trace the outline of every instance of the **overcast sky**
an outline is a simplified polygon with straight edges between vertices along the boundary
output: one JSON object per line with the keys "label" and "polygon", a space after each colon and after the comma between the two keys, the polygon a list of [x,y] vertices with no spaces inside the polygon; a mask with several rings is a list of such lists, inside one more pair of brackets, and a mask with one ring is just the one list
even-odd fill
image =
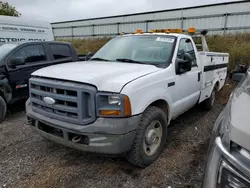
{"label": "overcast sky", "polygon": [[166,9],[177,8],[200,5],[218,3],[231,1],[229,0],[2,0],[8,2],[16,7],[23,17],[34,18],[41,20],[44,20],[52,22],[59,21],[64,21],[76,19],[82,19],[98,17],[109,16],[123,14],[142,12]]}

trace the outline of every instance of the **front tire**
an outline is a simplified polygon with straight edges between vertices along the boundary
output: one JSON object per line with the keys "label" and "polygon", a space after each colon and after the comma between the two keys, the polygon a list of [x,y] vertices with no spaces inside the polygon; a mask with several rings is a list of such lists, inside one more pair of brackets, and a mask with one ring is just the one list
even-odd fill
{"label": "front tire", "polygon": [[4,99],[0,96],[0,123],[3,121],[6,115],[7,109],[7,105]]}
{"label": "front tire", "polygon": [[144,112],[136,133],[135,140],[131,150],[127,155],[126,157],[129,162],[137,166],[142,168],[146,167],[150,165],[155,161],[156,161],[163,151],[164,149],[167,138],[167,119],[166,115],[163,110],[157,107],[151,106],[150,106]]}

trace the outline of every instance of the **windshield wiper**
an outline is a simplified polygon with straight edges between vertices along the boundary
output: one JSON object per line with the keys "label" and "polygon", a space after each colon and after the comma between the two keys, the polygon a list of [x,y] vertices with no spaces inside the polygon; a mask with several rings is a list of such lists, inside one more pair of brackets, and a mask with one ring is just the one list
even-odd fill
{"label": "windshield wiper", "polygon": [[109,61],[109,60],[97,57],[95,58],[91,58],[90,60],[103,61]]}
{"label": "windshield wiper", "polygon": [[137,61],[130,59],[123,58],[119,59],[116,59],[116,61],[123,62],[135,63],[140,64],[151,65],[155,66],[159,68],[165,67],[168,65],[164,64],[153,63],[143,62]]}
{"label": "windshield wiper", "polygon": [[[150,64],[150,63],[143,62],[132,60],[133,59],[120,58],[121,59],[116,59],[116,61],[123,62],[135,63],[140,64]],[[152,65],[153,64],[151,64],[151,65]]]}

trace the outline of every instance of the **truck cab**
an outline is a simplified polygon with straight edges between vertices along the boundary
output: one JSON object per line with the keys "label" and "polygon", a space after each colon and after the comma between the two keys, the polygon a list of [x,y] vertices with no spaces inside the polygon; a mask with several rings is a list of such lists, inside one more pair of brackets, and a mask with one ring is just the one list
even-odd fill
{"label": "truck cab", "polygon": [[[166,142],[168,125],[174,119],[197,104],[202,103],[207,110],[213,107],[216,92],[221,89],[225,82],[227,69],[228,53],[210,53],[203,34],[196,35],[193,28],[188,35],[177,29],[173,30],[155,31],[144,33],[140,30],[133,34],[121,35],[111,40],[104,46],[87,62],[83,64],[77,62],[59,65],[39,70],[33,73],[30,82],[30,98],[26,104],[28,122],[33,130],[42,136],[63,145],[84,151],[106,154],[124,154],[130,163],[143,167],[149,166],[159,157],[163,150]],[[198,51],[193,37],[201,37],[201,47],[202,51]]]}

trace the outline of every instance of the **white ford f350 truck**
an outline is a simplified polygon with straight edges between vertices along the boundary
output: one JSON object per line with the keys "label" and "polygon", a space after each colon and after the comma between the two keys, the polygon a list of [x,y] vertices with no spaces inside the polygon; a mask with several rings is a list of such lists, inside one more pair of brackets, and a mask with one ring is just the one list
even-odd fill
{"label": "white ford f350 truck", "polygon": [[[160,33],[156,31],[145,33],[139,30],[135,34],[121,35],[111,40],[94,55],[90,61],[63,64],[41,69],[33,73],[30,82],[30,97],[26,104],[28,122],[37,133],[46,138],[53,141],[75,149],[102,154],[124,154],[129,162],[141,167],[147,167],[157,159],[163,151],[167,138],[167,133],[169,122],[199,103],[203,103],[204,107],[209,109],[213,106],[216,92],[222,88],[225,82],[229,57],[228,53],[221,53],[209,52],[204,35],[195,33],[190,29],[191,34],[173,33],[180,30],[168,30]],[[198,38],[203,44],[195,44],[193,38]],[[200,51],[196,50],[199,46]]]}

